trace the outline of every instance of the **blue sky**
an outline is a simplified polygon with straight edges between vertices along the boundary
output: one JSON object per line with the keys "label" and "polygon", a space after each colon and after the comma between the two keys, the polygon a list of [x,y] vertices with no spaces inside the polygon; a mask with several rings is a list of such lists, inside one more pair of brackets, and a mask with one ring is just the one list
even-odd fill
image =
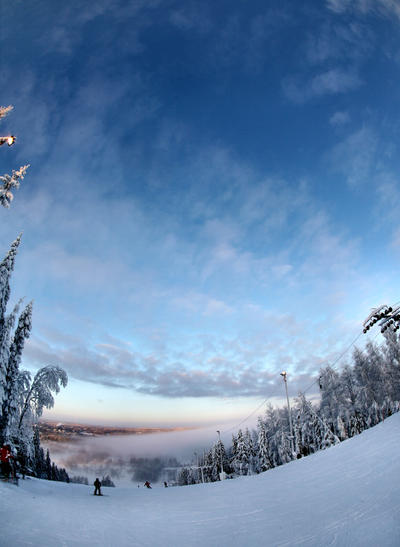
{"label": "blue sky", "polygon": [[399,196],[400,6],[393,0],[351,0],[257,2],[121,1],[114,0],[25,3],[17,0],[1,6],[0,56],[3,106],[14,105],[14,110],[0,124],[1,133],[18,135],[17,145],[0,149],[2,174],[27,163],[31,165],[10,209],[0,212],[3,254],[20,231],[24,232],[13,280],[13,298],[34,299],[33,333],[24,355],[24,366],[33,370],[50,363],[65,367],[71,381],[48,416],[90,421],[155,425],[239,421],[267,398],[278,403],[284,392],[279,372],[287,368],[292,395],[309,385],[322,363],[333,362],[360,332],[362,321],[374,305],[398,301],[399,234]]}

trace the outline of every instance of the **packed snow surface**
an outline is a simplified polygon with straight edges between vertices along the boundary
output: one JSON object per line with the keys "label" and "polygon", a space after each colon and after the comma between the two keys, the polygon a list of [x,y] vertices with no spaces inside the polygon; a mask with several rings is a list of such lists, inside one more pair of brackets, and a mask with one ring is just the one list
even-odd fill
{"label": "packed snow surface", "polygon": [[133,485],[129,487],[104,488],[104,497],[92,496],[93,487],[33,479],[20,481],[20,487],[0,482],[0,544],[14,546],[152,546],[175,547],[186,546],[290,546],[294,545],[317,546],[400,546],[400,413],[358,436],[326,450],[259,475],[209,484],[170,488],[155,487],[151,490]]}

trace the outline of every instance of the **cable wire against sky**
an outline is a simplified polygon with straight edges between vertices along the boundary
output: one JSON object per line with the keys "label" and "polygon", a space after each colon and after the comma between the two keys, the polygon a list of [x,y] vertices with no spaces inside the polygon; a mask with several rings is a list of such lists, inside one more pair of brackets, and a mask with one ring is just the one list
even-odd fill
{"label": "cable wire against sky", "polygon": [[[232,431],[237,429],[257,412],[271,397],[267,397],[269,398],[264,399],[262,403],[258,406],[244,419],[238,424],[226,430],[221,430],[221,433],[228,433]],[[360,332],[354,339],[350,345],[340,354],[338,358],[335,359],[331,366],[332,369],[355,344],[364,332]],[[325,373],[323,373],[318,376],[318,378],[311,383],[306,389],[301,391],[304,395],[312,386],[319,382],[321,377]],[[325,361],[319,366],[323,366],[325,364],[329,364],[329,361]],[[381,333],[378,332],[373,340]],[[394,305],[400,304],[400,301]]]}

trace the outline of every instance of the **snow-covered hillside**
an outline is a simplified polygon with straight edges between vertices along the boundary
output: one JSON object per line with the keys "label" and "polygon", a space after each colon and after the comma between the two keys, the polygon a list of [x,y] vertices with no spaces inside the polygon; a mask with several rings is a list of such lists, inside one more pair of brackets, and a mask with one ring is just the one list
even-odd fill
{"label": "snow-covered hillside", "polygon": [[93,497],[91,487],[32,479],[21,481],[19,487],[4,483],[0,484],[0,545],[25,546],[149,546],[177,547],[182,546],[289,546],[294,545],[317,546],[400,546],[400,413],[373,428],[332,448],[259,475],[216,483],[164,489],[160,487],[149,490],[137,487],[104,489],[105,497]]}

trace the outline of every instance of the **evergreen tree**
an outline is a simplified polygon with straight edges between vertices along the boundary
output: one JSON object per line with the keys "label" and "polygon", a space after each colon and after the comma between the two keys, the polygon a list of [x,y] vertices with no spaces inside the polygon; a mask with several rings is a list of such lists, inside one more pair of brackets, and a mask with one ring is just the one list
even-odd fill
{"label": "evergreen tree", "polygon": [[29,337],[31,329],[32,302],[26,306],[19,318],[18,325],[11,343],[8,362],[6,367],[5,382],[2,405],[2,415],[0,421],[0,442],[6,442],[11,445],[16,446],[18,439],[17,434],[19,422],[18,415],[19,398],[20,394],[18,390],[20,386],[18,381],[19,377],[19,367],[25,342],[25,340]]}
{"label": "evergreen tree", "polygon": [[390,328],[384,333],[385,342],[382,348],[382,352],[385,360],[385,369],[386,373],[385,384],[385,396],[389,397],[393,401],[400,401],[400,336]]}
{"label": "evergreen tree", "polygon": [[258,450],[258,469],[263,472],[274,467],[270,443],[268,438],[268,434],[266,424],[262,420],[260,416],[258,419],[258,444],[257,442]]}
{"label": "evergreen tree", "polygon": [[321,370],[320,375],[320,386],[321,396],[320,409],[321,413],[325,418],[327,420],[333,422],[341,412],[344,405],[345,398],[342,383],[341,384],[339,374],[329,366]]}
{"label": "evergreen tree", "polygon": [[182,467],[178,474],[177,481],[177,482],[179,486],[183,486],[191,484],[190,483],[190,472],[188,468],[186,467]]}
{"label": "evergreen tree", "polygon": [[31,460],[32,470],[35,476],[39,478],[43,478],[45,469],[45,461],[44,452],[40,445],[39,427],[36,425],[34,428],[33,445],[34,451],[33,449],[33,454]]}
{"label": "evergreen tree", "polygon": [[204,481],[207,482],[212,482],[218,479],[212,478],[214,477],[213,473],[214,469],[214,460],[213,453],[212,449],[207,452],[206,453],[204,459],[204,469],[203,467]]}
{"label": "evergreen tree", "polygon": [[46,479],[51,480],[52,480],[52,468],[50,456],[48,448],[46,452],[45,467],[44,471],[45,477]]}
{"label": "evergreen tree", "polygon": [[[10,278],[14,267],[15,259],[21,239],[21,234],[11,245],[10,249],[6,256],[0,264],[0,336],[2,340],[4,335],[3,331],[6,318],[6,310],[10,294]],[[5,362],[2,358],[1,363],[2,368],[6,366],[6,362],[8,361],[8,356]]]}
{"label": "evergreen tree", "polygon": [[69,479],[71,483],[88,485],[88,478],[84,476],[73,476]]}
{"label": "evergreen tree", "polygon": [[296,403],[297,417],[296,416],[299,440],[298,441],[299,454],[302,456],[306,456],[317,451],[321,443],[322,439],[321,431],[319,425],[317,415],[313,411],[311,403],[305,398],[304,394],[300,393]]}
{"label": "evergreen tree", "polygon": [[234,456],[233,467],[236,473],[240,475],[247,475],[249,471],[250,459],[251,459],[250,448],[248,444],[248,437],[244,434],[240,428],[237,435],[237,439],[236,450]]}
{"label": "evergreen tree", "polygon": [[212,451],[212,468],[211,472],[212,480],[216,481],[220,479],[220,472],[223,470],[227,474],[230,470],[229,462],[226,453],[224,445],[220,439],[218,442],[214,444]]}
{"label": "evergreen tree", "polygon": [[105,475],[107,476],[103,476],[101,480],[102,486],[107,487],[115,487],[115,485],[110,476],[111,475]]}

